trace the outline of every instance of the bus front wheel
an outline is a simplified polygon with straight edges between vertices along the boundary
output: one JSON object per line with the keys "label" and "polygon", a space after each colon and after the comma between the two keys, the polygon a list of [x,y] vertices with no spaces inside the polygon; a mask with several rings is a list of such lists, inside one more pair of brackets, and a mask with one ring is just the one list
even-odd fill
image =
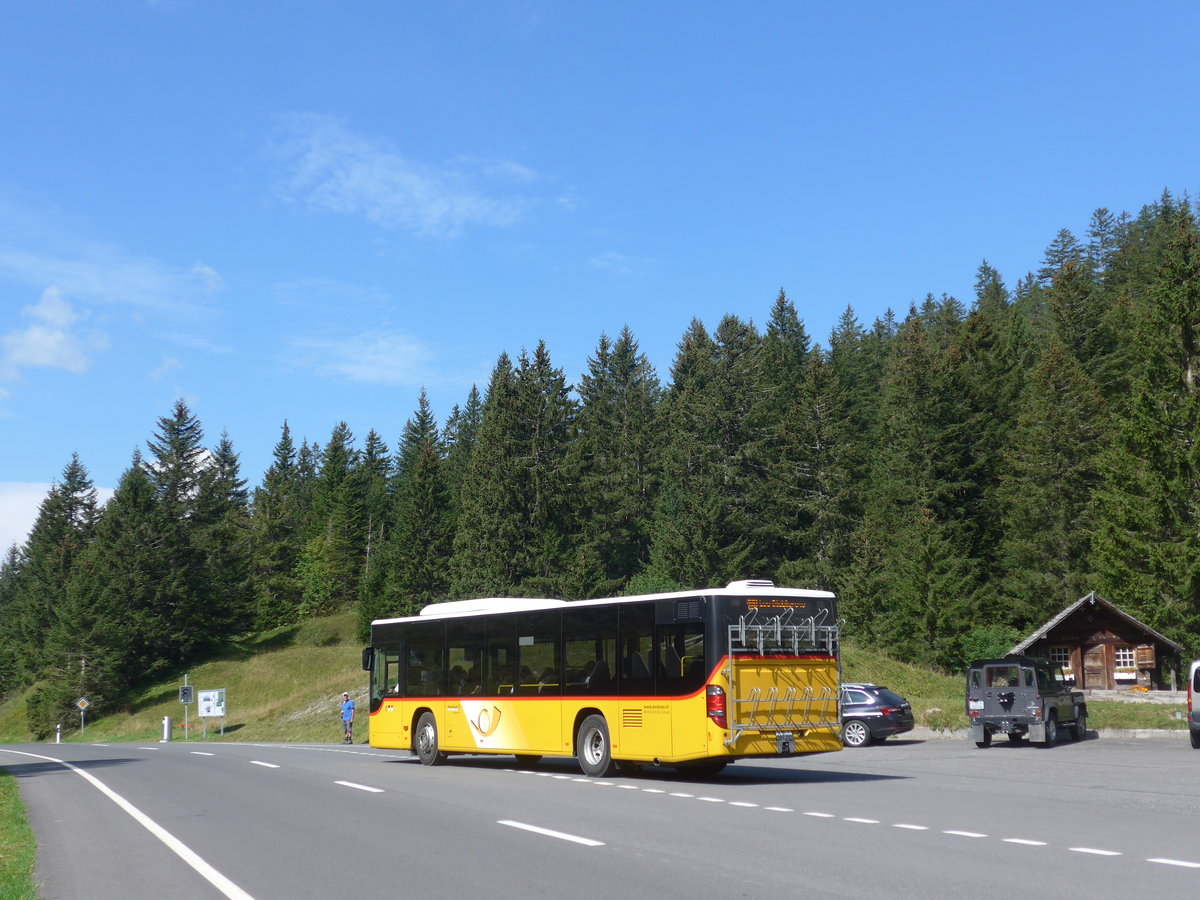
{"label": "bus front wheel", "polygon": [[576,747],[577,757],[584,774],[593,777],[608,777],[614,774],[616,768],[611,755],[611,746],[608,728],[604,717],[600,715],[590,715],[582,721],[576,737]]}
{"label": "bus front wheel", "polygon": [[438,765],[445,761],[447,755],[439,751],[436,719],[432,712],[427,711],[422,714],[418,720],[414,736],[414,746],[417,755],[423,765]]}

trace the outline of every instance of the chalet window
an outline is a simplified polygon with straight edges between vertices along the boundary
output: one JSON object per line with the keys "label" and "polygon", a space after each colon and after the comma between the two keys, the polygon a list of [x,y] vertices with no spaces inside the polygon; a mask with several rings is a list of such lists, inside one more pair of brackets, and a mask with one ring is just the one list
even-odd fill
{"label": "chalet window", "polygon": [[1136,648],[1132,646],[1120,646],[1114,648],[1114,658],[1115,668],[1114,677],[1119,681],[1129,681],[1136,680]]}
{"label": "chalet window", "polygon": [[1060,666],[1065,670],[1070,670],[1070,648],[1066,646],[1053,646],[1049,648],[1049,657],[1052,662]]}

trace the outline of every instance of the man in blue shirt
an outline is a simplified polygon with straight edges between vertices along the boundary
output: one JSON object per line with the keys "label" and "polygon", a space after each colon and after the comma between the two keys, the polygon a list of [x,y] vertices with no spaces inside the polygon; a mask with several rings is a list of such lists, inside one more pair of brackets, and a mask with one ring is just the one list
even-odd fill
{"label": "man in blue shirt", "polygon": [[353,744],[352,731],[356,707],[354,702],[350,697],[348,693],[343,693],[343,701],[341,706],[343,731],[344,736],[343,740],[343,744]]}

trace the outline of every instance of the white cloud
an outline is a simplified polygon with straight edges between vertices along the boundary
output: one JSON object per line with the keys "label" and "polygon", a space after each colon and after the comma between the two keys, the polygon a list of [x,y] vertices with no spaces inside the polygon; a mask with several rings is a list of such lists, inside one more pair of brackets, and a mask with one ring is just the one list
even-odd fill
{"label": "white cloud", "polygon": [[81,300],[176,312],[199,312],[199,297],[220,288],[220,276],[212,269],[200,264],[186,271],[155,262],[132,259],[115,249],[94,244],[65,251],[21,249],[10,245],[0,245],[0,275],[38,287],[53,284],[66,295]]}
{"label": "white cloud", "polygon": [[298,352],[291,362],[320,376],[341,381],[417,386],[434,383],[444,379],[431,376],[431,368],[436,354],[413,338],[400,333],[368,332],[339,338],[320,338],[300,337],[291,339],[289,343]]}
{"label": "white cloud", "polygon": [[85,372],[90,364],[89,352],[106,349],[108,345],[108,337],[98,332],[84,334],[73,327],[82,317],[63,297],[59,289],[53,286],[46,289],[38,303],[22,310],[22,316],[31,322],[28,326],[10,331],[0,338],[0,373],[7,379],[17,379],[19,369],[25,367],[60,368],[78,375]]}
{"label": "white cloud", "polygon": [[288,116],[284,121],[285,138],[275,149],[289,167],[281,192],[285,198],[317,210],[361,217],[378,226],[429,237],[453,238],[470,227],[505,227],[517,222],[533,201],[520,195],[502,196],[496,181],[528,184],[537,177],[532,170],[515,162],[460,158],[442,166],[430,166],[405,158],[387,142],[352,133],[337,119],[310,114]]}
{"label": "white cloud", "polygon": [[[48,483],[13,482],[0,482],[0,559],[4,556],[13,544],[23,545],[36,521],[41,505],[53,486]],[[108,488],[97,488],[97,503],[103,507],[115,492]]]}
{"label": "white cloud", "polygon": [[52,486],[44,483],[10,482],[0,482],[0,559],[13,544],[23,545],[36,519],[40,506]]}
{"label": "white cloud", "polygon": [[173,356],[163,356],[159,366],[150,373],[150,378],[155,381],[159,381],[168,373],[174,370],[182,368],[182,364],[179,359]]}

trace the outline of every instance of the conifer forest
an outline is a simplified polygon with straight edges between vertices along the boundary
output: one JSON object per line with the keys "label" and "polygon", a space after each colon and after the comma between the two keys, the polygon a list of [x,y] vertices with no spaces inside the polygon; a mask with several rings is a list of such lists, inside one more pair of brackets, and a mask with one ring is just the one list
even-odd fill
{"label": "conifer forest", "polygon": [[1094,211],[1085,237],[1061,230],[1031,271],[1010,284],[986,261],[979,265],[973,298],[934,296],[866,323],[849,307],[825,339],[809,335],[786,291],[765,298],[761,324],[729,314],[717,323],[687,323],[668,373],[654,370],[629,327],[601,336],[577,381],[554,364],[547,346],[498,358],[490,378],[439,420],[422,393],[400,434],[353,434],[344,422],[313,441],[280,424],[272,462],[256,485],[242,472],[233,437],[211,439],[183,400],[161,417],[102,507],[84,459],[67,459],[24,545],[8,548],[0,568],[0,697],[27,690],[30,729],[44,735],[80,695],[98,712],[121,705],[131,686],[211,655],[232,637],[354,608],[364,641],[372,618],[413,613],[432,601],[485,596],[584,598],[711,586],[751,577],[838,593],[846,638],[911,661],[955,671],[971,656],[1003,651],[1070,602],[1092,590],[1194,651],[1200,649],[1200,239],[1192,201],[1166,193],[1135,215]]}

